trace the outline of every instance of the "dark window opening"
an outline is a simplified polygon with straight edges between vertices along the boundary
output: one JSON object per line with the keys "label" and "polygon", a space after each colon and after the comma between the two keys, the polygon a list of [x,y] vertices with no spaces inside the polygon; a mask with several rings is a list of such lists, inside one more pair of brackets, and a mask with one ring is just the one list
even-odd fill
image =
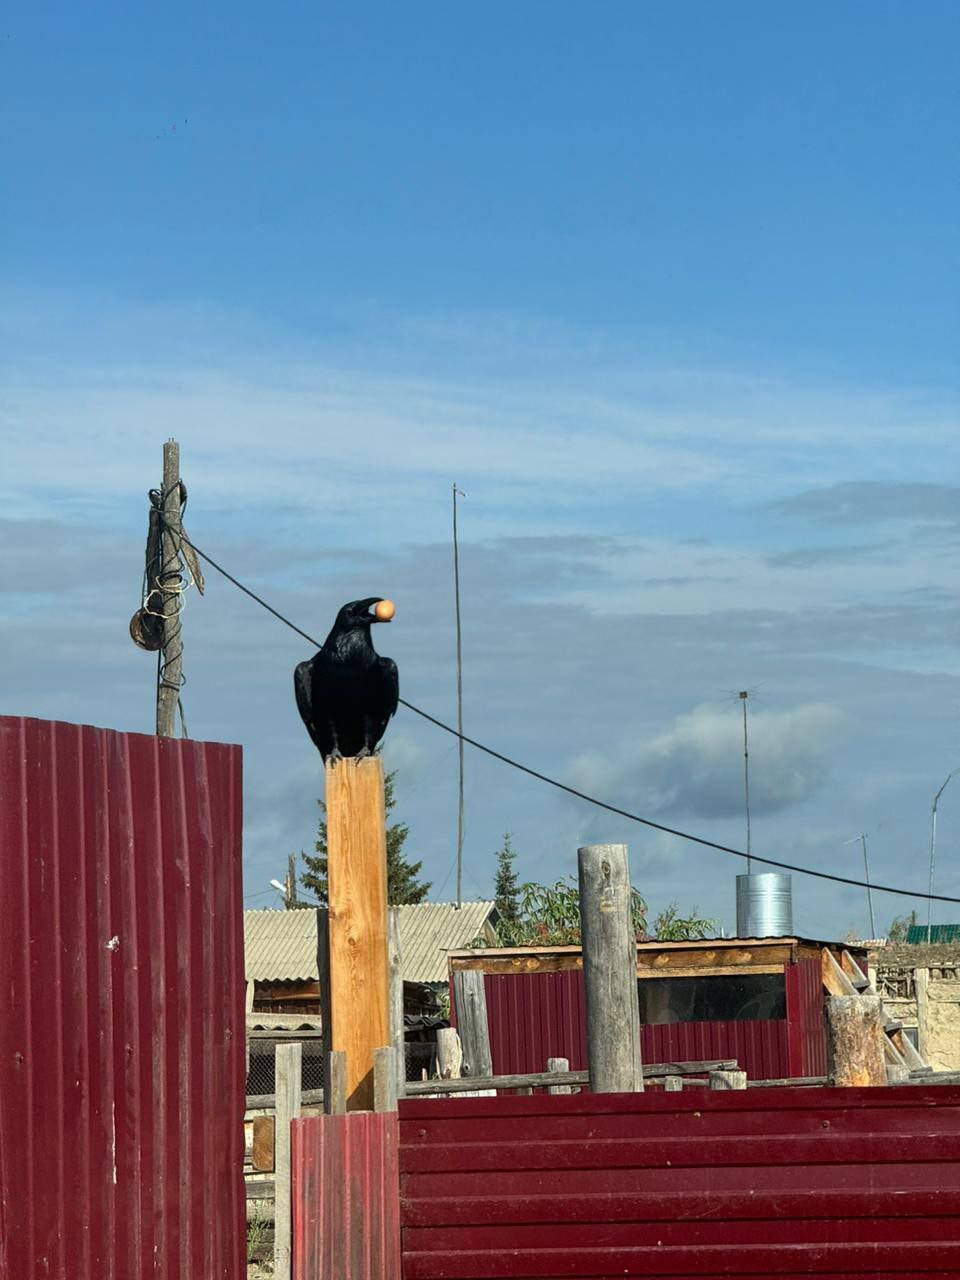
{"label": "dark window opening", "polygon": [[773,1020],[786,1018],[785,980],[782,973],[722,976],[638,979],[640,1018],[641,1024],[654,1025],[688,1022]]}

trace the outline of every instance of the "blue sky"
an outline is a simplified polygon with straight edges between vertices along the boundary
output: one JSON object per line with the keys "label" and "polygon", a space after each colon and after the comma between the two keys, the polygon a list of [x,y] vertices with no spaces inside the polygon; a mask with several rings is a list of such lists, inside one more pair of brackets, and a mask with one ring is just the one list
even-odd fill
{"label": "blue sky", "polygon": [[[2,709],[149,730],[151,672],[125,636],[142,566],[145,502],[167,434],[181,440],[194,538],[321,636],[342,600],[379,592],[398,599],[397,622],[377,638],[400,662],[405,695],[448,719],[453,711],[448,485],[462,484],[467,727],[485,741],[669,823],[741,844],[733,689],[757,687],[756,848],[826,868],[852,856],[841,841],[868,828],[877,877],[923,885],[930,799],[960,758],[957,581],[957,7],[950,4],[529,4],[474,7],[318,4],[169,6],[36,4],[0,23],[5,198],[0,211],[0,339],[3,364]],[[247,890],[260,895],[291,849],[310,846],[317,765],[292,709],[288,677],[304,646],[217,581],[188,611],[188,722],[194,735],[243,741],[247,753]],[[732,923],[732,863],[610,822],[468,755],[468,891],[487,892],[500,833],[513,830],[522,874],[548,879],[573,870],[578,839],[629,839],[636,879],[656,907],[676,897]],[[448,896],[455,821],[452,744],[406,715],[387,738],[412,847]],[[798,925],[813,935],[864,927],[862,895],[798,882]],[[946,795],[941,820],[941,888],[960,894],[960,815],[952,829]],[[96,648],[83,682],[57,625],[67,610]],[[877,908],[885,923],[902,905],[890,898]]]}

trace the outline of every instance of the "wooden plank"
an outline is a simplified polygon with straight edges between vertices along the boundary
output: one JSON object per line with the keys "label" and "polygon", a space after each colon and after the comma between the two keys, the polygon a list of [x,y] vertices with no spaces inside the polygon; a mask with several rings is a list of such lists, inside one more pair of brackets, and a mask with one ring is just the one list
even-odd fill
{"label": "wooden plank", "polygon": [[[257,1110],[274,1109],[276,1102],[276,1093],[257,1095],[246,1095],[245,1106],[247,1112]],[[301,1106],[319,1106],[323,1104],[324,1096],[324,1090],[304,1090],[301,1094]]]}
{"label": "wooden plank", "polygon": [[[589,1071],[569,1071],[561,1075],[553,1072],[504,1075],[456,1080],[441,1080],[408,1082],[407,1093],[409,1097],[470,1092],[477,1090],[512,1090],[561,1084],[568,1085],[590,1084]],[[730,1070],[738,1068],[735,1059],[705,1061],[649,1064],[642,1067],[644,1078],[655,1078],[670,1075],[701,1075],[712,1070]]]}
{"label": "wooden plank", "polygon": [[831,952],[826,948],[821,948],[821,973],[823,985],[831,996],[838,997],[858,996],[859,994],[851,979],[844,971]]}
{"label": "wooden plank", "polygon": [[275,1074],[276,1082],[275,1151],[275,1216],[274,1275],[277,1280],[291,1280],[292,1268],[292,1194],[291,1121],[301,1116],[301,1096],[302,1045],[296,1044],[277,1045]]}
{"label": "wooden plank", "polygon": [[881,1002],[878,996],[862,996],[855,992],[851,995],[831,996],[827,1003],[828,1069],[837,1086],[881,1086],[887,1084],[884,1051],[889,1042],[883,1034],[881,1023]]}
{"label": "wooden plank", "polygon": [[388,985],[386,855],[383,768],[380,756],[328,762],[325,769],[328,840],[329,944],[330,952],[331,1048],[346,1052],[347,1110],[370,1110],[373,1106],[373,1050],[391,1042]]}
{"label": "wooden plank", "polygon": [[271,1116],[259,1116],[253,1119],[252,1130],[251,1166],[256,1172],[269,1172],[274,1170],[275,1164],[275,1118]]}
{"label": "wooden plank", "polygon": [[454,973],[454,997],[458,1032],[463,1050],[463,1074],[474,1078],[493,1076],[483,974],[475,970],[463,970]]}
{"label": "wooden plank", "polygon": [[683,1077],[678,1075],[663,1076],[663,1088],[665,1092],[682,1092],[684,1083]]}
{"label": "wooden plank", "polygon": [[643,1090],[640,1050],[640,1032],[636,966],[636,942],[631,917],[631,889],[626,845],[607,844],[581,847],[578,851],[579,900],[584,966],[584,991],[586,1011],[588,1067],[592,1092],[639,1092]]}
{"label": "wooden plank", "polygon": [[273,1179],[251,1179],[245,1179],[245,1195],[247,1200],[273,1199],[275,1194],[275,1183]]}

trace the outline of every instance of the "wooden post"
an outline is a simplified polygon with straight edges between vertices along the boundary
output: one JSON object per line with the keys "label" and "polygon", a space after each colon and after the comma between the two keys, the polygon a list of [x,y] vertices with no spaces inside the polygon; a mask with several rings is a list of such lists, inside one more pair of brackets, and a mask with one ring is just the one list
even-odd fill
{"label": "wooden post", "polygon": [[928,1027],[929,1011],[929,998],[928,994],[929,978],[929,967],[919,967],[914,970],[914,986],[916,999],[918,1032],[917,1050],[920,1057],[926,1064],[929,1059]]}
{"label": "wooden post", "polygon": [[347,1088],[346,1055],[344,1051],[332,1051],[327,1054],[325,1069],[324,1094],[324,1109],[326,1114],[337,1115],[345,1114],[347,1109]]}
{"label": "wooden post", "polygon": [[640,1045],[639,1007],[636,971],[636,940],[631,919],[631,892],[626,845],[595,845],[578,849],[580,907],[590,1086],[592,1092],[634,1092],[643,1090]]}
{"label": "wooden post", "polygon": [[179,446],[175,440],[168,440],[163,447],[163,470],[162,507],[164,526],[161,544],[161,570],[159,578],[163,619],[162,630],[162,678],[157,691],[156,726],[157,736],[173,737],[182,681],[183,649],[179,544],[180,516],[180,471]]}
{"label": "wooden post", "polygon": [[389,976],[390,1039],[395,1051],[394,1061],[397,1074],[397,1097],[405,1096],[406,1080],[404,1001],[399,909],[391,906],[388,911],[388,954]]}
{"label": "wooden post", "polygon": [[676,1075],[663,1076],[663,1091],[683,1091],[683,1077]]}
{"label": "wooden post", "polygon": [[292,1241],[291,1126],[291,1120],[301,1116],[301,1096],[302,1043],[277,1044],[275,1062],[275,1212],[274,1277],[278,1280],[291,1280]]}
{"label": "wooden post", "polygon": [[882,1006],[880,998],[874,995],[831,996],[827,1003],[827,1032],[829,1072],[838,1086],[886,1085],[887,1081],[883,1043],[884,1035]]}
{"label": "wooden post", "polygon": [[459,1036],[455,1028],[439,1028],[436,1034],[438,1073],[442,1079],[450,1079],[461,1078],[461,1072],[464,1055]]}
{"label": "wooden post", "polygon": [[745,1090],[747,1086],[747,1073],[742,1070],[714,1070],[709,1072],[709,1089],[714,1090]]}
{"label": "wooden post", "polygon": [[377,1048],[374,1052],[374,1111],[379,1112],[395,1112],[397,1108],[396,1073],[394,1058],[394,1049],[391,1045]]}
{"label": "wooden post", "polygon": [[[547,1059],[546,1068],[548,1072],[555,1073],[565,1073],[569,1071],[569,1059],[562,1057],[551,1057]],[[555,1085],[547,1087],[547,1093],[552,1095],[563,1094],[569,1094],[573,1091],[571,1085]]]}
{"label": "wooden post", "polygon": [[379,755],[360,759],[346,759],[326,765],[326,784],[331,1012],[331,1042],[333,1049],[347,1053],[347,1110],[373,1110],[373,1051],[391,1041],[388,988],[386,844],[383,765]]}
{"label": "wooden post", "polygon": [[475,1078],[493,1076],[493,1067],[490,1046],[485,997],[484,976],[480,970],[457,970],[454,974],[454,996],[458,1031],[463,1049],[463,1074]]}

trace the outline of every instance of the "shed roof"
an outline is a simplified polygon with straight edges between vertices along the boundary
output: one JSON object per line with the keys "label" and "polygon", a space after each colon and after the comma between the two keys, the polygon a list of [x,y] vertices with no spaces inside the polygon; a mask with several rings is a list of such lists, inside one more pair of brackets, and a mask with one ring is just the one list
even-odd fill
{"label": "shed roof", "polygon": [[[403,979],[410,982],[433,983],[447,981],[447,951],[466,947],[483,932],[495,909],[494,901],[463,902],[460,908],[451,903],[426,903],[405,905],[398,908],[399,913]],[[316,909],[291,910],[261,909],[244,911],[245,975],[247,980],[267,981],[316,980],[319,976]]]}
{"label": "shed roof", "polygon": [[922,925],[912,925],[908,927],[905,942],[909,944],[960,944],[960,924],[936,924],[929,927]]}

